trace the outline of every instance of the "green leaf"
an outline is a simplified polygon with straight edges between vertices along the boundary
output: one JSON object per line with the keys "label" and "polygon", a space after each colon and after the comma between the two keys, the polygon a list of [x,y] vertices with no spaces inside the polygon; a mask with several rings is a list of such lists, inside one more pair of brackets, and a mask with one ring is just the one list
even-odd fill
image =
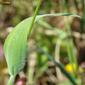
{"label": "green leaf", "polygon": [[[29,34],[30,27],[32,23],[32,17],[28,18],[24,20],[16,26],[13,30],[8,36],[5,41],[4,47],[4,51],[8,67],[9,73],[11,76],[15,76],[23,69],[25,62],[25,60],[27,56],[26,57],[27,45],[27,38]],[[66,13],[61,13],[57,14],[52,14],[38,15],[35,20],[36,23],[40,18],[46,17],[49,16],[47,17],[58,16],[67,16],[71,15],[74,16],[79,17],[79,16]]]}
{"label": "green leaf", "polygon": [[62,40],[67,38],[68,37],[68,33],[67,33],[63,30],[59,28],[55,28],[53,27],[43,20],[39,20],[38,23],[40,25],[51,30],[54,30],[55,31],[58,38],[58,40]]}

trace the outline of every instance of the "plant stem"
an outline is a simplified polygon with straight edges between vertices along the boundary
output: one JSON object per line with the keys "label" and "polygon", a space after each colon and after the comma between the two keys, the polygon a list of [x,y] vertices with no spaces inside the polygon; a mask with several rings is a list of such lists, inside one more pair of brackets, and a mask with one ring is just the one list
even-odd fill
{"label": "plant stem", "polygon": [[13,85],[15,78],[15,76],[10,76],[10,78],[7,85]]}
{"label": "plant stem", "polygon": [[[33,18],[31,22],[29,33],[29,34],[28,37],[29,35],[28,40],[29,38],[31,33],[35,20],[36,17],[39,11],[39,10],[42,0],[38,0],[38,4],[35,11]],[[33,76],[33,72],[34,72],[32,68],[31,68],[29,64],[28,78],[29,82],[30,85],[33,84],[34,84]]]}
{"label": "plant stem", "polygon": [[38,0],[38,5],[36,9],[33,17],[32,22],[30,26],[29,34],[28,37],[29,35],[28,39],[29,39],[33,26],[33,25],[35,21],[35,19],[39,11],[39,10],[42,0]]}
{"label": "plant stem", "polygon": [[[60,62],[60,52],[61,40],[57,40],[55,48],[55,62],[56,60],[59,64]],[[60,67],[56,67],[56,72],[58,80],[61,81],[63,80],[63,76],[59,68]]]}

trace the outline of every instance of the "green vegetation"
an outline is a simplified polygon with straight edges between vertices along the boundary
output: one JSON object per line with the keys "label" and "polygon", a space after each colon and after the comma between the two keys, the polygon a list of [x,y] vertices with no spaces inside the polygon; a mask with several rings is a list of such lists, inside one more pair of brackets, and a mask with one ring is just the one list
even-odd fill
{"label": "green vegetation", "polygon": [[[3,60],[2,66],[5,63],[3,62],[7,63],[7,67],[5,67],[1,66],[1,71],[4,72],[3,70],[4,68],[8,69],[6,74],[8,75],[9,73],[10,77],[11,78],[7,78],[8,76],[5,77],[9,80],[6,81],[7,85],[20,85],[19,82],[22,82],[22,85],[72,85],[84,85],[85,80],[84,79],[85,70],[84,65],[83,65],[85,61],[84,57],[85,53],[84,47],[85,40],[84,36],[85,28],[85,4],[84,0],[72,0],[74,1],[68,0],[58,0],[52,1],[54,0],[45,0],[47,1],[39,0],[20,0],[22,1],[17,0],[9,1],[5,1],[1,0],[0,12],[4,11],[4,15],[3,14],[1,15],[6,16],[6,18],[2,17],[2,21],[4,21],[4,23],[1,28],[0,36],[4,43],[4,53],[6,61]],[[5,34],[4,30],[11,33],[5,35]]]}

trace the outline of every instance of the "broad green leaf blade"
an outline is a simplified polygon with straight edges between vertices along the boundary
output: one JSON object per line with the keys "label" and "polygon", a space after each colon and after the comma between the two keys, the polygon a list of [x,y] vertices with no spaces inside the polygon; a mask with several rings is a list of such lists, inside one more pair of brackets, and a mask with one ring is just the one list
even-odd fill
{"label": "broad green leaf blade", "polygon": [[[4,47],[4,51],[8,67],[8,68],[10,75],[16,76],[23,68],[25,63],[26,54],[27,46],[27,38],[29,34],[30,27],[32,22],[32,17],[28,18],[24,20],[15,27],[11,33],[10,33],[5,41]],[[36,23],[40,18],[46,17],[57,16],[68,16],[72,14],[64,13],[60,13],[58,14],[52,14],[38,15],[35,20]],[[76,15],[75,15],[71,15],[73,16],[80,17]]]}

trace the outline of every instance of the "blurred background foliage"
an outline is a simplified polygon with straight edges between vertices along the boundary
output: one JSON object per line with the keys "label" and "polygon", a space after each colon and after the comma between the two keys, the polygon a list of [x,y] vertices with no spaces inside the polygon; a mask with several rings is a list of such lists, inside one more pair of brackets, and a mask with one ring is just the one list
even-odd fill
{"label": "blurred background foliage", "polygon": [[[40,53],[34,48],[37,48],[37,44],[38,45],[46,52],[54,56],[54,59],[62,63],[67,71],[68,72],[74,76],[74,71],[76,72],[75,74],[77,74],[77,78],[81,78],[83,83],[84,82],[85,82],[84,78],[85,64],[85,28],[82,23],[84,23],[84,21],[76,17],[63,17],[59,16],[61,17],[56,17],[46,18],[41,20],[37,23],[35,25],[32,34],[28,43],[29,49],[28,48],[30,58],[28,58],[26,65],[24,69],[24,73],[20,73],[21,77],[20,79],[18,75],[16,79],[16,85],[25,85],[27,78],[28,68],[32,69],[33,72],[37,80],[36,80],[38,85],[56,85],[60,84],[60,85],[64,85],[64,83],[62,84],[59,83],[61,83],[65,80],[67,81],[66,77],[62,75],[56,66],[51,62],[47,60],[46,55],[42,53]],[[0,0],[0,85],[6,85],[6,83],[8,79],[9,76],[8,73],[6,62],[4,57],[3,48],[4,41],[8,34],[10,33],[14,26],[15,26],[21,21],[28,17],[32,16],[37,5],[38,0]],[[77,14],[83,17],[85,16],[85,14],[83,15],[85,6],[84,8],[85,3],[82,2],[85,0],[43,0],[42,4],[40,8],[39,14],[54,13],[61,13],[59,12],[66,13],[64,12],[70,13]],[[22,84],[17,83],[18,82],[22,82]],[[38,75],[38,79],[36,75],[36,73]],[[69,84],[66,85],[70,85],[70,82]],[[31,63],[30,65],[28,64]],[[77,68],[78,65],[78,70]],[[29,83],[29,78],[28,81]],[[36,62],[36,66],[35,64]]]}

